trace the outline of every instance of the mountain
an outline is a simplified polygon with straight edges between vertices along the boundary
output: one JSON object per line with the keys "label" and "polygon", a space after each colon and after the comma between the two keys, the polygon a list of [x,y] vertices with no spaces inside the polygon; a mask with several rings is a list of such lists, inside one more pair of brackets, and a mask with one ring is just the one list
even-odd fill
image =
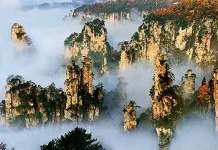
{"label": "mountain", "polygon": [[[70,9],[74,8],[79,7],[84,4],[90,4],[95,3],[100,1],[92,0],[72,0],[72,2],[52,2],[33,4],[35,3],[31,4],[29,2],[25,3],[23,3],[22,7],[27,10],[30,9],[36,9],[34,8],[41,9],[46,9],[61,8],[66,8]],[[105,2],[105,0],[100,0],[101,2]]]}
{"label": "mountain", "polygon": [[154,64],[157,54],[161,52],[162,53],[166,54],[170,64],[178,65],[183,64],[190,62],[196,63],[198,67],[203,69],[212,71],[217,64],[217,59],[218,53],[216,48],[218,40],[218,28],[217,11],[218,1],[202,1],[196,0],[190,1],[184,0],[179,3],[167,9],[158,10],[151,13],[144,18],[143,24],[139,27],[138,31],[132,36],[131,40],[123,43],[121,47],[121,55],[120,68],[123,70],[135,62],[147,61],[152,64]]}

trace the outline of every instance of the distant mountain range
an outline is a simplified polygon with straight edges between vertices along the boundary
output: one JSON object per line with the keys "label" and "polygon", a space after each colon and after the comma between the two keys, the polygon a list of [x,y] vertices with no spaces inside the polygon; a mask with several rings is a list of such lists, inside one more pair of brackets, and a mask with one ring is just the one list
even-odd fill
{"label": "distant mountain range", "polygon": [[31,6],[31,4],[25,5],[24,4],[22,8],[26,10],[31,9],[36,9],[34,8],[42,9],[46,9],[61,8],[76,8],[81,6],[85,4],[92,4],[98,2],[105,2],[108,0],[72,0],[72,2],[50,2],[38,4],[34,4],[34,2]]}
{"label": "distant mountain range", "polygon": [[92,14],[105,13],[107,14],[124,12],[127,13],[131,12],[134,8],[135,9],[141,12],[144,11],[151,11],[169,7],[169,6],[178,1],[179,0],[112,0],[102,3],[96,3],[89,5],[91,4],[85,4],[75,9],[75,12],[79,13],[80,12],[86,13],[88,12]]}

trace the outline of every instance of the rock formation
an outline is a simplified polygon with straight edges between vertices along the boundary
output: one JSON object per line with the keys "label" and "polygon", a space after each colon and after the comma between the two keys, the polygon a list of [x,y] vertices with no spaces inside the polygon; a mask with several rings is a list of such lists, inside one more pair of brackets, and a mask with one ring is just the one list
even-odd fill
{"label": "rock formation", "polygon": [[167,61],[165,56],[160,54],[157,57],[155,70],[154,81],[154,85],[151,90],[151,94],[152,100],[151,98],[152,106],[152,118],[158,120],[167,116],[171,114],[172,112],[173,107],[177,104],[174,93],[170,93],[170,89],[171,89],[173,85],[174,75],[170,72],[169,67],[166,61]]}
{"label": "rock formation", "polygon": [[129,131],[135,129],[137,124],[136,112],[136,108],[135,103],[136,102],[130,101],[128,105],[124,106],[124,122],[123,120],[124,126],[124,131]]}
{"label": "rock formation", "polygon": [[195,80],[196,76],[192,71],[190,68],[182,79],[182,90],[184,94],[185,95],[190,94],[194,94],[195,92]]}
{"label": "rock formation", "polygon": [[69,14],[64,17],[63,20],[68,20],[73,19],[74,13],[74,11],[72,10],[70,10]]}
{"label": "rock formation", "polygon": [[102,21],[98,19],[97,19],[92,22],[90,22],[86,23],[81,33],[77,34],[77,33],[72,34],[66,39],[64,43],[65,47],[65,53],[64,55],[66,59],[75,59],[76,61],[77,62],[82,60],[84,56],[89,56],[93,61],[93,65],[96,70],[101,74],[104,74],[108,72],[108,61],[107,59],[111,49],[107,41],[107,31],[105,27],[104,21]]}
{"label": "rock formation", "polygon": [[[217,18],[211,17],[212,12],[217,10],[215,5],[210,6],[210,4],[202,6],[212,11],[211,13],[207,15],[202,10],[202,16],[197,14],[201,11],[197,12],[190,6],[179,2],[179,5],[177,5],[171,9],[161,10],[158,12],[150,14],[146,19],[145,17],[143,24],[139,28],[138,32],[133,35],[130,41],[125,41],[121,49],[121,56],[120,67],[122,71],[124,69],[133,63],[136,62],[146,61],[150,63],[154,64],[157,54],[160,53],[166,54],[169,62],[175,65],[186,63],[191,61],[196,63],[200,68],[211,71],[217,63],[218,54],[216,49],[218,41],[218,32],[217,25],[218,27],[218,22]],[[187,10],[180,12],[181,8],[187,9]],[[188,12],[188,14],[183,14],[184,12]],[[201,4],[200,0],[197,4]],[[198,19],[195,15],[199,15]],[[202,7],[200,6],[195,8]],[[183,16],[187,16],[186,18]]]}
{"label": "rock formation", "polygon": [[[156,127],[157,134],[159,139],[159,143],[160,149],[166,149],[169,144],[171,139],[172,139],[173,120],[178,119],[174,116],[177,103],[176,95],[173,89],[173,83],[174,77],[173,73],[170,72],[170,69],[167,63],[166,57],[164,55],[158,54],[157,57],[155,65],[156,65],[155,69],[154,80],[154,84],[150,92],[151,98],[151,103],[152,107],[151,108],[152,110],[151,119],[157,122]],[[167,121],[164,120],[169,120]],[[171,124],[170,126],[168,125]]]}
{"label": "rock formation", "polygon": [[33,126],[50,123],[58,122],[62,122],[64,117],[64,112],[65,96],[64,92],[60,89],[56,89],[54,85],[50,85],[50,86],[46,88],[42,88],[42,87],[30,81],[24,81],[22,77],[18,76],[9,76],[7,83],[7,91],[5,95],[5,122],[6,126],[14,125],[29,128]]}
{"label": "rock formation", "polygon": [[215,116],[216,130],[218,133],[218,69],[216,69],[214,70],[213,81],[213,90],[214,88],[213,95],[214,101],[215,105],[214,103],[215,107]]}
{"label": "rock formation", "polygon": [[24,27],[19,24],[16,23],[12,26],[11,31],[11,38],[16,47],[19,51],[25,51],[29,49],[33,50],[32,40],[31,42],[31,40],[25,32]]}
{"label": "rock formation", "polygon": [[92,63],[90,58],[86,57],[84,59],[82,68],[80,69],[78,65],[75,64],[75,61],[72,62],[72,64],[68,65],[66,72],[65,90],[67,98],[66,109],[65,114],[65,118],[72,120],[88,120],[92,121],[97,118],[99,117],[101,106],[103,102],[103,87],[100,83],[93,92],[93,84]]}

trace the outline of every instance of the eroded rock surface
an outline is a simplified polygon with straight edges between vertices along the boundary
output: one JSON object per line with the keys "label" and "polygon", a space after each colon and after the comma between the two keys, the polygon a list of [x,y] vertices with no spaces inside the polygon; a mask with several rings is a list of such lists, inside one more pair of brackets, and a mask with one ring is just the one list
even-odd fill
{"label": "eroded rock surface", "polygon": [[105,27],[104,21],[102,21],[98,19],[95,20],[91,22],[87,22],[82,30],[82,32],[78,34],[78,33],[71,34],[64,42],[65,46],[65,51],[64,55],[66,59],[75,59],[78,63],[79,61],[80,63],[84,56],[89,56],[93,61],[93,65],[96,70],[101,74],[106,74],[108,71],[108,56],[111,50],[111,48],[107,41],[107,31]]}
{"label": "eroded rock surface", "polygon": [[136,107],[134,102],[132,101],[130,101],[128,105],[124,106],[124,123],[123,121],[124,125],[124,131],[129,131],[135,129],[137,124],[136,111]]}
{"label": "eroded rock surface", "polygon": [[132,37],[130,41],[125,41],[121,47],[121,54],[120,69],[124,70],[132,64],[138,62],[145,61],[152,64],[155,64],[156,57],[159,52],[164,53],[170,62],[175,65],[178,64],[186,63],[191,61],[196,63],[200,68],[207,70],[212,70],[217,61],[218,54],[216,49],[218,41],[217,34],[218,36],[218,28],[217,30],[218,22],[216,19],[206,18],[202,18],[204,19],[193,20],[185,27],[178,25],[175,20],[160,21],[146,21],[139,27],[139,31],[135,33]]}
{"label": "eroded rock surface", "polygon": [[99,84],[93,92],[93,81],[92,66],[92,62],[90,58],[86,57],[84,59],[82,68],[75,64],[74,60],[67,68],[66,73],[65,90],[67,98],[66,109],[65,114],[65,118],[72,120],[88,120],[92,121],[97,118],[99,117],[103,102],[103,88],[102,84]]}
{"label": "eroded rock surface", "polygon": [[24,27],[17,23],[16,23],[12,26],[11,31],[11,38],[17,49],[17,50],[22,51],[33,50],[33,45],[31,40],[26,33],[24,29]]}

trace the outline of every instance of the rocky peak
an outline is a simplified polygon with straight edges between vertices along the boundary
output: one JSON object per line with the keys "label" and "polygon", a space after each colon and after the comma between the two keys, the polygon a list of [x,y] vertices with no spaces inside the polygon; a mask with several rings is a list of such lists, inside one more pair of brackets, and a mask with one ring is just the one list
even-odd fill
{"label": "rocky peak", "polygon": [[92,62],[90,58],[86,57],[84,59],[82,70],[81,76],[82,74],[81,80],[83,87],[86,91],[92,95],[93,91],[92,87],[93,85],[93,79],[92,66]]}
{"label": "rocky peak", "polygon": [[[162,55],[163,54],[158,54],[156,60],[155,65],[154,84],[151,90],[150,89],[151,103],[151,119],[155,121],[157,123],[156,126],[157,135],[158,135],[160,149],[164,149],[167,148],[172,138],[172,133],[173,133],[172,129],[173,127],[168,125],[173,123],[172,119],[176,119],[175,118],[171,116],[174,115],[176,108],[177,104],[176,93],[174,92],[173,85],[174,76],[171,72],[169,67],[167,63],[166,56]],[[166,118],[168,121],[165,122]]]}
{"label": "rocky peak", "polygon": [[13,25],[11,29],[11,38],[16,47],[19,51],[23,51],[28,49],[29,48],[33,48],[32,46],[32,42],[31,40],[25,32],[24,27],[17,23],[13,24]]}
{"label": "rocky peak", "polygon": [[66,16],[62,19],[64,20],[68,20],[73,19],[74,13],[74,11],[72,10],[70,10],[68,15],[64,15]]}
{"label": "rocky peak", "polygon": [[81,62],[84,56],[89,56],[93,61],[93,67],[101,74],[103,74],[107,73],[108,69],[107,61],[108,52],[109,52],[111,48],[108,43],[107,40],[107,31],[105,27],[104,21],[102,21],[98,19],[95,20],[91,22],[87,22],[82,30],[82,32],[78,34],[76,33],[72,34],[66,39],[64,43],[65,47],[65,53],[64,55],[66,59],[74,59],[77,61]]}
{"label": "rocky peak", "polygon": [[192,71],[190,68],[182,79],[182,88],[183,92],[185,95],[188,94],[194,94],[195,92],[195,80],[196,76]]}
{"label": "rocky peak", "polygon": [[101,106],[103,103],[103,88],[102,83],[98,85],[94,91],[93,88],[93,81],[92,66],[92,62],[90,58],[86,57],[85,56],[82,64],[82,68],[75,64],[75,61],[71,61],[73,62],[67,67],[66,72],[65,90],[67,99],[66,106],[65,114],[65,118],[72,120],[88,120],[92,121],[100,116]]}
{"label": "rocky peak", "polygon": [[135,129],[137,124],[136,112],[136,108],[135,103],[134,101],[130,101],[129,104],[124,106],[124,122],[123,120],[124,126],[124,131],[129,131]]}
{"label": "rocky peak", "polygon": [[173,107],[177,104],[176,102],[175,95],[172,90],[171,94],[170,92],[169,92],[173,85],[174,76],[173,73],[170,72],[170,69],[167,63],[166,57],[164,55],[158,54],[156,62],[155,72],[154,79],[154,84],[151,90],[151,94],[152,110],[153,119],[157,119],[158,120],[167,116],[171,114]]}

